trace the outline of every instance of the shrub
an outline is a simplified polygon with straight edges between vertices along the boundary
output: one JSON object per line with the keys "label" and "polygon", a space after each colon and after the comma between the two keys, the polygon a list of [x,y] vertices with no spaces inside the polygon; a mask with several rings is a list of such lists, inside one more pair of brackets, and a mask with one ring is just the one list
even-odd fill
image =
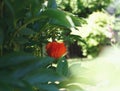
{"label": "shrub", "polygon": [[111,42],[107,39],[112,38],[111,35],[112,37],[112,30],[111,30],[113,26],[114,17],[113,17],[108,14],[104,12],[93,12],[93,13],[89,15],[89,17],[85,20],[87,20],[87,24],[85,24],[81,27],[77,28],[79,29],[78,33],[76,30],[76,34],[73,30],[72,34],[75,34],[81,36],[85,42],[86,43],[80,42],[77,43],[81,46],[82,46],[83,55],[89,57],[93,57],[97,56],[102,46],[103,46],[110,43]]}
{"label": "shrub", "polygon": [[112,0],[103,0],[105,1],[101,0],[57,0],[58,6],[60,8],[66,11],[72,12],[73,13],[81,17],[86,17],[90,14],[95,11],[100,10],[100,11],[106,7],[110,4],[110,2],[114,1]]}
{"label": "shrub", "polygon": [[42,0],[23,0],[25,1],[17,0],[0,0],[0,91],[59,91],[60,88],[68,88],[69,90],[69,86],[66,85],[70,83],[71,83],[69,79],[71,79],[72,74],[69,72],[67,60],[63,57],[57,59],[57,63],[55,63],[56,59],[46,56],[44,51],[44,47],[48,42],[49,39],[55,40],[62,36],[63,32],[62,33],[58,30],[62,29],[62,31],[69,30],[76,27],[76,25],[80,25],[81,23],[81,19],[79,19],[71,14],[62,11],[57,9],[57,6],[55,0],[50,0],[46,1]]}

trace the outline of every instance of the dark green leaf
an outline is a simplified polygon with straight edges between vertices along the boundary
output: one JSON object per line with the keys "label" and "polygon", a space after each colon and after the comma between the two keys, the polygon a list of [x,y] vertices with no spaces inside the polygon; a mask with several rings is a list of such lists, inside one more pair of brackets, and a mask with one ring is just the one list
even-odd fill
{"label": "dark green leaf", "polygon": [[53,59],[49,57],[45,57],[47,58],[41,58],[43,59],[39,58],[34,59],[32,63],[28,65],[24,66],[26,67],[21,67],[18,69],[13,73],[13,77],[18,78],[20,78],[33,71],[34,71],[39,68],[44,68],[53,62]]}
{"label": "dark green leaf", "polygon": [[17,65],[22,63],[31,61],[32,60],[33,62],[36,57],[32,55],[21,52],[18,53],[14,52],[16,53],[12,53],[8,55],[4,56],[3,55],[0,59],[0,68],[3,67],[10,66]]}
{"label": "dark green leaf", "polygon": [[62,81],[66,79],[66,78],[58,75],[54,70],[48,69],[44,68],[46,69],[39,68],[41,69],[38,69],[33,72],[32,72],[25,77],[24,80],[28,82],[29,83],[33,84],[34,85],[40,83],[45,83],[49,82]]}
{"label": "dark green leaf", "polygon": [[10,13],[11,13],[14,18],[15,16],[15,14],[14,9],[12,5],[9,0],[4,0],[5,2],[5,4],[10,11]]}
{"label": "dark green leaf", "polygon": [[10,76],[6,76],[2,74],[0,77],[0,83],[5,83],[7,85],[16,86],[14,85],[21,87],[25,86],[24,85],[21,81]]}
{"label": "dark green leaf", "polygon": [[71,34],[69,35],[70,39],[70,40],[74,41],[78,41],[78,44],[80,42],[81,44],[81,42],[85,44],[86,44],[85,40],[81,37],[77,35]]}
{"label": "dark green leaf", "polygon": [[28,83],[24,81],[22,81],[25,86],[20,88],[21,87],[17,88],[21,91],[34,91],[33,88],[33,86],[32,86]]}
{"label": "dark green leaf", "polygon": [[69,17],[71,16],[69,16],[65,13],[64,12],[57,9],[48,9],[46,10],[41,14],[48,17],[52,19],[52,21],[50,21],[50,23],[62,26],[69,28],[74,27],[74,25],[72,19]]}
{"label": "dark green leaf", "polygon": [[[34,88],[30,87],[32,86],[27,84],[21,80],[19,80],[9,76],[7,76],[3,75],[5,76],[1,76],[0,81],[0,91],[13,91],[14,88],[15,91],[18,90],[23,91],[34,91],[32,89]],[[16,89],[16,90],[15,90],[15,89]]]}
{"label": "dark green leaf", "polygon": [[56,68],[57,73],[64,76],[68,76],[68,65],[67,60],[63,57],[59,59],[57,65],[57,70]]}
{"label": "dark green leaf", "polygon": [[45,85],[41,85],[37,86],[40,90],[41,91],[59,91],[59,89],[54,85],[48,84],[50,85],[47,84]]}
{"label": "dark green leaf", "polygon": [[12,87],[5,84],[1,83],[0,83],[0,91],[12,91],[14,89],[10,88]]}

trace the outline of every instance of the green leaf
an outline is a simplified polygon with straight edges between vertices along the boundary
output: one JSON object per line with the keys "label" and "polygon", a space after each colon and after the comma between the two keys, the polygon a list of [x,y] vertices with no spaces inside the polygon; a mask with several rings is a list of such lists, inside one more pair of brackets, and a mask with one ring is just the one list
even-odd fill
{"label": "green leaf", "polygon": [[24,81],[22,81],[25,86],[20,88],[19,87],[17,88],[21,91],[34,91],[33,88],[34,90],[33,86],[28,83]]}
{"label": "green leaf", "polygon": [[46,67],[54,61],[52,58],[48,57],[44,58],[38,58],[34,59],[32,63],[28,65],[24,66],[26,67],[21,67],[15,71],[13,72],[12,76],[16,78],[20,78],[25,76],[27,74],[38,69],[39,68],[45,68]]}
{"label": "green leaf", "polygon": [[12,91],[11,87],[5,84],[1,83],[0,84],[0,91]]}
{"label": "green leaf", "polygon": [[87,23],[85,19],[83,18],[78,17],[72,14],[73,13],[65,12],[68,16],[69,15],[74,23],[75,26],[81,26],[82,24],[86,24]]}
{"label": "green leaf", "polygon": [[[79,44],[79,42],[82,43],[86,44],[85,40],[80,36],[78,35],[71,34],[67,37],[69,37],[69,39],[71,42],[78,41]],[[77,31],[77,30],[76,29],[76,31]]]}
{"label": "green leaf", "polygon": [[5,4],[10,11],[10,13],[11,13],[14,18],[15,16],[15,12],[13,7],[9,0],[4,0]]}
{"label": "green leaf", "polygon": [[14,65],[18,65],[19,64],[20,66],[21,63],[30,62],[32,60],[33,62],[36,57],[30,54],[28,54],[21,52],[15,52],[10,54],[9,54],[1,57],[0,60],[0,69],[2,67],[13,66]]}
{"label": "green leaf", "polygon": [[71,18],[69,17],[71,16],[69,16],[65,13],[64,12],[57,9],[47,9],[41,14],[48,17],[53,20],[50,21],[51,24],[54,24],[62,26],[69,28],[74,27],[74,25]]}
{"label": "green leaf", "polygon": [[76,85],[72,84],[66,87],[66,88],[70,90],[68,91],[85,91],[85,90],[81,88],[78,84]]}
{"label": "green leaf", "polygon": [[64,76],[68,76],[68,65],[67,60],[63,57],[59,59],[57,65],[57,70],[56,68],[57,73]]}
{"label": "green leaf", "polygon": [[[16,79],[12,77],[3,75],[4,76],[0,76],[0,90],[3,91],[13,91],[14,88],[15,91],[18,90],[23,91],[34,91],[31,89],[34,89],[30,86],[32,85],[27,84],[29,83],[24,82],[21,80]],[[15,90],[15,89],[16,89],[16,90]]]}
{"label": "green leaf", "polygon": [[58,81],[62,81],[66,79],[66,78],[61,76],[57,74],[54,70],[48,69],[44,68],[46,69],[39,68],[41,69],[38,69],[34,71],[29,74],[26,75],[24,79],[24,80],[33,85],[40,83],[45,83]]}
{"label": "green leaf", "polygon": [[24,85],[21,81],[12,77],[8,75],[7,76],[2,74],[1,73],[0,79],[0,83],[5,83],[7,85],[16,86],[14,85],[21,87],[25,86]]}
{"label": "green leaf", "polygon": [[77,26],[81,26],[83,24],[87,23],[84,19],[76,16],[70,15],[70,16],[72,19],[76,27]]}
{"label": "green leaf", "polygon": [[54,85],[48,84],[42,85],[44,84],[39,84],[41,85],[37,86],[40,90],[41,91],[59,91],[59,89]]}
{"label": "green leaf", "polygon": [[[30,90],[31,89],[32,89],[31,86],[28,88],[28,84],[25,83],[26,83],[19,79],[16,79],[17,78],[11,77],[10,75],[5,75],[5,74],[3,74],[0,72],[0,91],[2,89],[5,89],[1,91],[13,91],[13,89],[23,89],[24,88],[24,89],[27,88],[26,90],[22,90],[22,91],[32,91],[32,90]],[[27,89],[29,89],[29,90],[27,90]],[[2,87],[1,86],[2,86]]]}

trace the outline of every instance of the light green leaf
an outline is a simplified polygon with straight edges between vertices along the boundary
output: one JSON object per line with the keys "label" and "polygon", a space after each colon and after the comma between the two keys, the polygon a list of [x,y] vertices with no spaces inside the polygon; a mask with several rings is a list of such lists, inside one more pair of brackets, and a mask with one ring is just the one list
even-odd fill
{"label": "light green leaf", "polygon": [[78,17],[72,14],[73,13],[65,12],[68,16],[69,15],[74,23],[75,26],[81,26],[83,24],[87,23],[85,19],[83,18]]}
{"label": "light green leaf", "polygon": [[82,68],[81,63],[75,63],[73,64],[69,67],[71,75],[70,74],[70,78],[69,82],[74,83],[85,84],[94,85],[95,83],[96,82],[92,80],[88,75],[89,71],[87,70],[90,70],[85,67],[83,67]]}
{"label": "light green leaf", "polygon": [[65,88],[70,89],[67,91],[86,91],[79,86],[79,85],[72,84],[68,86]]}

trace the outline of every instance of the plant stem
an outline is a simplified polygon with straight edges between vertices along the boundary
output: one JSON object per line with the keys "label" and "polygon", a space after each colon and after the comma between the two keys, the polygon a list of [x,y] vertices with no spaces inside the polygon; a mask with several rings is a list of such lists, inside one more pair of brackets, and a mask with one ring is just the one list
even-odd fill
{"label": "plant stem", "polygon": [[4,55],[3,54],[3,48],[1,44],[0,49],[0,56]]}
{"label": "plant stem", "polygon": [[0,3],[0,15],[2,19],[3,16],[3,12],[4,2],[1,0]]}
{"label": "plant stem", "polygon": [[45,18],[45,16],[39,16],[41,17],[36,17],[30,20],[23,25],[17,29],[16,30],[13,34],[13,36],[11,36],[10,44],[12,44],[13,41],[15,37],[18,33],[20,31],[24,28],[26,28],[27,25],[34,22],[35,21],[39,20],[40,19]]}

